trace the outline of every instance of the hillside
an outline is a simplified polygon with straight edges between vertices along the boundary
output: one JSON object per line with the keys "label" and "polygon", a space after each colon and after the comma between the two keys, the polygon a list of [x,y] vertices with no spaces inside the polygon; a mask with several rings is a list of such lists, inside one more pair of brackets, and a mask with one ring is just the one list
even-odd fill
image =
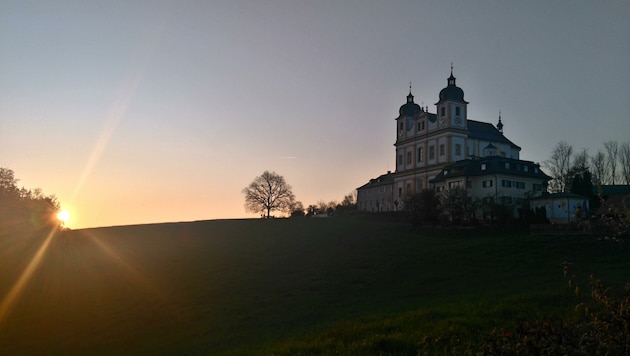
{"label": "hillside", "polygon": [[[593,272],[614,284],[622,282],[630,266],[629,249],[624,245],[613,245],[582,237],[534,237],[524,234],[488,234],[466,230],[446,232],[418,230],[403,224],[344,218],[304,219],[226,220],[132,226],[66,231],[52,237],[40,263],[0,325],[0,346],[10,354],[86,353],[122,351],[126,353],[215,353],[239,350],[253,351],[292,339],[302,339],[343,322],[392,318],[409,311],[439,309],[450,305],[485,306],[521,298],[532,316],[572,310],[570,294],[562,274],[562,262],[575,262],[575,271],[584,275]],[[6,233],[0,237],[0,295],[7,296],[46,237],[12,237]],[[505,321],[496,315],[476,326],[490,328],[512,323],[513,312],[507,312]],[[536,303],[538,297],[546,303]]]}

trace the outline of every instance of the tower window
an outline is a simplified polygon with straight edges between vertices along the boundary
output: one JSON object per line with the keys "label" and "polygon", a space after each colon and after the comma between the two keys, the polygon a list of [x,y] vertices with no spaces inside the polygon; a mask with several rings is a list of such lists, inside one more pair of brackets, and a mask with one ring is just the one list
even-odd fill
{"label": "tower window", "polygon": [[440,156],[444,156],[445,154],[445,145],[443,144],[442,143],[439,147],[439,152]]}
{"label": "tower window", "polygon": [[429,149],[429,159],[431,159],[431,160],[435,158],[435,148],[434,146],[430,146]]}
{"label": "tower window", "polygon": [[411,164],[412,160],[412,154],[411,152],[407,152],[407,163],[408,165]]}
{"label": "tower window", "polygon": [[456,144],[455,147],[455,154],[459,156],[460,155],[462,154],[461,144]]}
{"label": "tower window", "polygon": [[456,107],[455,109],[456,113],[456,115],[460,115],[460,107]]}
{"label": "tower window", "polygon": [[443,116],[445,116],[445,107],[441,107],[440,111],[440,115]]}
{"label": "tower window", "polygon": [[418,162],[423,162],[423,147],[418,147],[417,156],[418,156],[417,159]]}

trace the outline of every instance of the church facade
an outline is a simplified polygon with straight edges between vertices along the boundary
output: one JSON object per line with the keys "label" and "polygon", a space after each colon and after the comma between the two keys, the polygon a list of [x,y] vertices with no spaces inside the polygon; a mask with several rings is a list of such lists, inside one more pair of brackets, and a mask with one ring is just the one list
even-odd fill
{"label": "church facade", "polygon": [[393,211],[401,209],[406,196],[427,189],[434,189],[439,192],[458,187],[466,189],[470,196],[481,199],[492,199],[496,202],[516,207],[527,197],[533,197],[542,194],[550,177],[540,170],[539,165],[532,162],[520,160],[520,147],[503,135],[503,125],[500,114],[497,125],[468,119],[468,102],[464,100],[464,91],[457,86],[452,69],[445,88],[440,91],[435,113],[430,113],[428,107],[422,107],[415,103],[411,89],[395,120],[396,133],[395,150],[396,170],[371,180],[357,189],[357,206],[360,211]]}

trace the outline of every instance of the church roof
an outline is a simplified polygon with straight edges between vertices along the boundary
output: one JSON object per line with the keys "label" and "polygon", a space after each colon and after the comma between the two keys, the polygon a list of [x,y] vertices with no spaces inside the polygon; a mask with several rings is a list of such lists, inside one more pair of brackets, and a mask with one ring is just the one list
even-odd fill
{"label": "church roof", "polygon": [[358,190],[370,187],[374,187],[386,185],[392,185],[394,181],[394,175],[395,174],[390,171],[387,172],[387,173],[380,176],[376,178],[370,179],[370,181],[364,185],[356,189],[358,189]]}
{"label": "church roof", "polygon": [[407,97],[407,102],[403,105],[400,107],[399,112],[400,117],[414,117],[419,114],[422,110],[421,108],[418,104],[414,103],[414,99],[413,101],[414,96],[410,92],[408,96]]}
{"label": "church roof", "polygon": [[470,176],[494,175],[498,174],[534,178],[538,178],[545,181],[552,179],[540,169],[539,165],[533,162],[497,156],[492,156],[473,159],[461,160],[447,166],[433,179],[429,183],[441,182],[451,178]]}
{"label": "church roof", "polygon": [[519,150],[521,148],[515,144],[504,136],[495,126],[489,123],[481,122],[472,120],[468,120],[467,123],[469,132],[468,137],[474,139],[496,143],[500,143],[507,144]]}

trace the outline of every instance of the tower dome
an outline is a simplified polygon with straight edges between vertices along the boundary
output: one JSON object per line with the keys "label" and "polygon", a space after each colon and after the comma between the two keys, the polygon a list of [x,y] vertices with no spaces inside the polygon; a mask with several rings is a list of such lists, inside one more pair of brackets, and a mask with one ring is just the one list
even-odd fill
{"label": "tower dome", "polygon": [[447,87],[441,90],[439,94],[439,101],[436,105],[448,100],[453,101],[461,102],[466,104],[469,103],[464,100],[464,93],[462,89],[456,86],[456,79],[453,75],[453,69],[451,65],[451,72],[450,76],[447,80]]}
{"label": "tower dome", "polygon": [[413,96],[410,91],[409,95],[407,97],[407,102],[403,105],[400,107],[399,112],[400,117],[414,117],[422,111],[421,107],[418,104],[414,103]]}

